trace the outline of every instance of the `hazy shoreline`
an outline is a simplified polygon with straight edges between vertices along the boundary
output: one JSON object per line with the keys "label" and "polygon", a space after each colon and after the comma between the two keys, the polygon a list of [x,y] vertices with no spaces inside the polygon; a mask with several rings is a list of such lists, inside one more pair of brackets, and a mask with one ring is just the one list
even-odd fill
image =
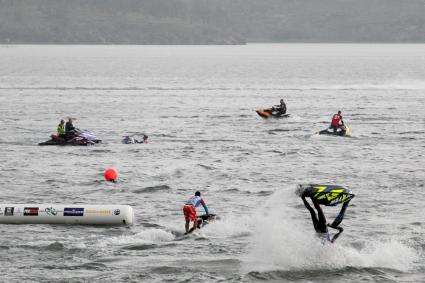
{"label": "hazy shoreline", "polygon": [[425,41],[421,42],[369,42],[351,42],[347,41],[341,42],[317,42],[313,41],[309,42],[294,41],[288,42],[247,42],[243,44],[138,44],[116,43],[56,43],[0,43],[0,47],[17,46],[32,46],[30,45],[39,46],[103,46],[236,46],[257,45],[288,44],[288,45],[293,44],[313,45],[317,44],[326,45],[335,45],[333,44],[342,45],[346,44],[349,45],[418,45],[425,44]]}
{"label": "hazy shoreline", "polygon": [[217,44],[224,45],[243,44],[247,42],[297,42],[301,43],[316,42],[408,42],[425,42],[425,7],[422,0],[401,1],[397,0],[346,0],[342,1],[328,0],[317,1],[301,0],[296,1],[264,0],[260,3],[256,0],[212,0],[208,1],[190,0],[173,0],[165,1],[143,0],[127,0],[119,2],[108,0],[101,1],[91,0],[82,1],[70,0],[24,0],[20,1],[0,0],[0,43],[41,44],[80,44],[145,44],[149,45],[188,44],[204,45]]}

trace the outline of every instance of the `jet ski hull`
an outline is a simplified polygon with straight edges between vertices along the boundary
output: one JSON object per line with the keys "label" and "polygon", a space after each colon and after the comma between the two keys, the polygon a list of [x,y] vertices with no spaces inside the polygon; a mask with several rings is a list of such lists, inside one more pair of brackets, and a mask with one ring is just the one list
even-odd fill
{"label": "jet ski hull", "polygon": [[289,114],[284,114],[280,112],[274,111],[270,110],[272,109],[267,109],[265,110],[261,108],[258,110],[256,110],[256,113],[261,117],[265,119],[272,118],[286,118],[290,116]]}
{"label": "jet ski hull", "polygon": [[350,132],[350,129],[347,127],[344,128],[346,129],[338,129],[335,133],[333,130],[327,129],[322,130],[318,132],[319,135],[323,135],[340,136],[349,136]]}
{"label": "jet ski hull", "polygon": [[219,220],[219,216],[218,216],[215,214],[211,214],[205,215],[206,214],[198,216],[198,230],[206,225],[216,221],[217,220]]}
{"label": "jet ski hull", "polygon": [[96,144],[101,143],[101,140],[95,139],[87,139],[79,137],[75,137],[67,139],[53,135],[51,136],[53,137],[49,140],[38,144],[40,146],[47,146],[51,145],[56,146],[87,146]]}

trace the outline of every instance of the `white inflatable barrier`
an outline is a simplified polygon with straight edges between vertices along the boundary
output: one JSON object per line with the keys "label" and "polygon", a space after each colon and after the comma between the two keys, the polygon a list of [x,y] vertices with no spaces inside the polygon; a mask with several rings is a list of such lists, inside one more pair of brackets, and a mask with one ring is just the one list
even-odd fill
{"label": "white inflatable barrier", "polygon": [[57,204],[0,204],[0,224],[66,224],[89,225],[132,225],[134,221],[134,215],[133,208],[127,205],[109,205]]}

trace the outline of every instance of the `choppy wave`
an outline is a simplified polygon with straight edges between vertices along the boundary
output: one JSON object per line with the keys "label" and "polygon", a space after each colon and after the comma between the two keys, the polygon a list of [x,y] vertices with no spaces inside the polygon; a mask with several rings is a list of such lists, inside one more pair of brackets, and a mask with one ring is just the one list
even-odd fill
{"label": "choppy wave", "polygon": [[[269,281],[354,282],[396,281],[423,282],[425,252],[423,210],[424,196],[423,119],[425,96],[423,45],[390,47],[398,56],[369,56],[366,48],[355,57],[343,47],[347,57],[336,56],[322,45],[316,45],[327,58],[311,54],[311,46],[304,46],[305,58],[296,51],[297,57],[286,56],[287,45],[257,46],[255,56],[243,50],[251,49],[249,45],[231,55],[221,58],[227,47],[208,47],[211,53],[205,53],[205,48],[191,47],[185,61],[173,53],[162,61],[163,51],[138,52],[145,47],[132,47],[138,55],[123,61],[126,48],[113,47],[117,52],[107,52],[108,60],[100,60],[97,50],[111,47],[78,47],[77,61],[71,52],[75,47],[23,46],[0,54],[4,67],[0,76],[0,144],[3,150],[0,171],[3,203],[58,203],[127,204],[133,206],[137,221],[133,227],[110,227],[59,225],[0,225],[2,240],[0,251],[2,280],[13,282],[131,282],[248,282]],[[323,245],[317,240],[307,211],[288,185],[309,182],[347,185],[356,194],[343,221],[344,232],[334,245]],[[93,130],[105,143],[91,148],[69,147],[39,147],[36,143],[46,140],[61,118],[77,117],[76,126]],[[185,221],[181,206],[197,190],[201,191],[211,213],[215,213],[222,218],[185,237]],[[314,135],[315,131],[327,127],[332,114],[341,109],[354,138],[325,137]],[[255,113],[256,107],[274,105],[283,97],[287,103],[290,118],[264,120]],[[119,138],[130,133],[137,136],[144,132],[152,138],[148,145],[132,146],[122,145]],[[118,183],[106,183],[101,175],[110,165],[118,171],[120,179]],[[325,207],[325,215],[330,218],[335,217],[337,208]],[[375,53],[388,51],[388,46],[382,44]]]}
{"label": "choppy wave", "polygon": [[170,191],[171,189],[171,187],[167,185],[159,185],[155,186],[151,186],[133,190],[132,192],[137,194],[142,193],[152,193],[157,192]]}
{"label": "choppy wave", "polygon": [[308,281],[321,282],[329,282],[329,278],[338,278],[338,282],[360,282],[358,281],[367,282],[399,282],[397,279],[399,275],[399,272],[390,269],[382,268],[366,268],[347,267],[343,268],[336,268],[316,270],[306,270],[294,271],[280,270],[260,272],[256,271],[249,272],[246,277],[256,281],[282,281],[280,280],[295,282],[299,281],[302,282]]}

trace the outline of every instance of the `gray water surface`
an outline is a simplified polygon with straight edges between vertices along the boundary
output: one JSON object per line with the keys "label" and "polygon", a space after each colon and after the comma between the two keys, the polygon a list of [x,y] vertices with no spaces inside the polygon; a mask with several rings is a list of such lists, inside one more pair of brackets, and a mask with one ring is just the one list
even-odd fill
{"label": "gray water surface", "polygon": [[[113,227],[34,225],[1,225],[0,272],[4,282],[38,281],[43,282],[165,282],[229,282],[293,281],[300,282],[417,282],[425,280],[425,219],[424,214],[425,144],[425,45],[281,44],[257,44],[244,46],[0,46],[0,157],[1,203],[111,203],[132,205],[135,209],[136,223],[133,227]],[[334,245],[322,245],[315,236],[309,214],[293,191],[298,183],[326,183],[347,186],[356,194],[341,225],[346,230]],[[69,116],[77,118],[75,126],[93,131],[103,140],[102,144],[90,147],[38,147],[55,131],[59,120]],[[184,230],[183,203],[196,190],[201,190],[211,212],[219,214],[223,219],[182,240]],[[352,137],[344,138],[314,135],[316,131],[327,127],[332,114],[342,109],[345,122],[351,127]],[[284,97],[291,115],[288,119],[263,120],[254,112],[258,107],[276,104]],[[150,136],[150,144],[124,145],[119,142],[123,135],[141,136],[143,132]],[[104,183],[102,173],[108,167],[116,168],[121,178],[117,184]],[[331,221],[339,209],[325,207],[325,213]]]}

